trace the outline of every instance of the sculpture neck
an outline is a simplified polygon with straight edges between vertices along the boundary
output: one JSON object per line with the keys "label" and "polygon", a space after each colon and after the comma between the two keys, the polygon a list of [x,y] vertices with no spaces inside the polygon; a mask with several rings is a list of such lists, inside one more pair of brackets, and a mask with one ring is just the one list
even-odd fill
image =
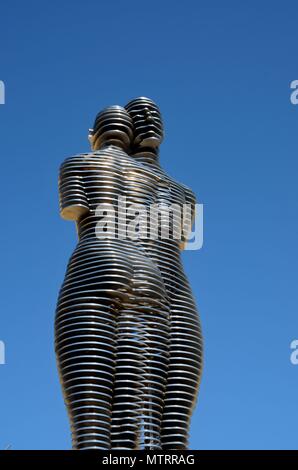
{"label": "sculpture neck", "polygon": [[128,149],[126,144],[118,140],[107,140],[100,143],[100,145],[94,146],[93,145],[93,150],[96,151],[97,151],[109,148],[121,150],[127,152]]}
{"label": "sculpture neck", "polygon": [[155,166],[160,167],[159,156],[159,150],[157,149],[147,148],[143,148],[135,149],[131,154],[131,156],[141,163],[147,164]]}

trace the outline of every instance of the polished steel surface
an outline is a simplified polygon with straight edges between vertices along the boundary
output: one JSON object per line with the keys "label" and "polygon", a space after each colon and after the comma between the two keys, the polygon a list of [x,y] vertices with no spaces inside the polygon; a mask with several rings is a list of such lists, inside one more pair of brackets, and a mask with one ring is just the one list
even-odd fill
{"label": "polished steel surface", "polygon": [[[68,264],[64,281],[60,291],[56,312],[55,329],[57,363],[72,430],[73,449],[187,449],[190,418],[196,401],[202,365],[202,340],[199,321],[192,293],[181,262],[181,240],[147,237],[135,239],[110,237],[100,238],[97,231],[98,207],[108,203],[116,207],[120,196],[125,197],[128,205],[137,203],[147,208],[156,203],[161,213],[171,204],[195,204],[194,194],[187,187],[176,182],[164,172],[159,163],[158,148],[163,138],[163,126],[158,106],[147,98],[139,98],[130,102],[125,109],[118,106],[109,107],[97,115],[90,137],[93,151],[66,159],[60,168],[59,187],[61,217],[76,221],[79,240]],[[125,233],[129,220],[123,221],[116,213],[118,232]]]}

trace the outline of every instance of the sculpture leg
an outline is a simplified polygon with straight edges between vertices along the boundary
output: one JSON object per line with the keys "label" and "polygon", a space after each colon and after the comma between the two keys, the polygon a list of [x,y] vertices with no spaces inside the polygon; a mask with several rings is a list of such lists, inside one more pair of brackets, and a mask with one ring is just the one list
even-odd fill
{"label": "sculpture leg", "polygon": [[90,298],[79,295],[76,299],[73,295],[68,302],[62,294],[58,303],[55,327],[56,345],[56,352],[59,372],[64,391],[64,396],[71,424],[73,449],[98,449],[105,450],[110,448],[111,405],[114,375],[115,360],[116,304],[107,296]]}
{"label": "sculpture leg", "polygon": [[114,393],[112,415],[112,449],[119,449],[126,450],[138,448],[140,437],[140,420],[141,398],[142,393],[141,389],[141,385],[143,369],[143,355],[139,317],[136,313],[136,305],[131,305],[127,303],[122,308],[118,315],[117,328],[117,344]]}
{"label": "sculpture leg", "polygon": [[141,315],[143,326],[144,356],[143,393],[142,411],[143,421],[143,445],[145,450],[161,449],[161,423],[165,394],[166,381],[167,381],[169,355],[169,316],[167,307],[164,305],[156,305],[156,307],[143,307],[143,311]]}
{"label": "sculpture leg", "polygon": [[181,294],[173,295],[171,301],[171,339],[169,371],[166,391],[162,425],[162,449],[187,449],[188,445],[188,438],[191,415],[197,398],[198,389],[202,366],[202,338],[199,320],[191,294],[188,290],[187,285],[181,289]]}
{"label": "sculpture leg", "polygon": [[168,364],[169,348],[169,307],[167,303],[165,288],[159,271],[149,258],[138,254],[135,249],[131,258],[134,268],[134,273],[132,281],[132,290],[129,303],[124,303],[118,317],[116,369],[112,418],[112,449],[134,449],[138,448],[153,449],[161,448],[160,433],[163,400],[164,396]]}
{"label": "sculpture leg", "polygon": [[111,422],[112,402],[115,372],[116,338],[117,316],[123,301],[127,297],[127,293],[130,289],[133,270],[128,258],[117,241],[108,243],[88,238],[78,244],[69,262],[63,285],[60,291],[56,314],[55,333],[57,360],[65,401],[70,419],[73,439],[73,448],[78,449],[96,449],[109,450],[111,446]]}

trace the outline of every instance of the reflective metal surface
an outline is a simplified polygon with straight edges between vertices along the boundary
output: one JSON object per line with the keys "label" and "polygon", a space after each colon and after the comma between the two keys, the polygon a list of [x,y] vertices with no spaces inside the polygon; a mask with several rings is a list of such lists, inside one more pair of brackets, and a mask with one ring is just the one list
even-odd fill
{"label": "reflective metal surface", "polygon": [[[181,243],[173,239],[123,239],[108,237],[101,239],[97,236],[98,206],[105,204],[117,205],[119,196],[125,197],[128,205],[135,202],[148,208],[153,204],[158,204],[161,211],[170,204],[195,203],[193,193],[187,188],[169,177],[159,165],[158,147],[163,137],[163,128],[159,108],[148,98],[139,98],[130,102],[126,108],[111,107],[98,114],[90,138],[94,151],[90,153],[78,155],[65,160],[60,169],[59,187],[61,215],[64,219],[76,221],[79,240],[68,264],[64,281],[60,291],[56,312],[55,329],[57,362],[72,431],[73,449],[187,449],[190,419],[196,399],[200,379],[202,358],[202,341],[198,316],[188,281],[184,273],[180,255]],[[128,222],[116,217],[118,232],[125,233]]]}

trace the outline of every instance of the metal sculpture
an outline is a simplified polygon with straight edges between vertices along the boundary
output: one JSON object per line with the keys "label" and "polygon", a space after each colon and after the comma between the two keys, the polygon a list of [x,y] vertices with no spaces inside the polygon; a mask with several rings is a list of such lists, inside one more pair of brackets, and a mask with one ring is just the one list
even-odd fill
{"label": "metal sculpture", "polygon": [[[55,324],[55,340],[57,360],[65,401],[71,424],[74,449],[187,449],[190,420],[198,391],[202,360],[202,341],[199,321],[189,284],[183,270],[180,255],[183,240],[173,239],[174,221],[170,222],[170,235],[165,239],[160,236],[161,229],[157,225],[157,237],[144,236],[127,238],[126,233],[131,217],[121,218],[119,211],[119,196],[125,198],[126,205],[137,204],[148,209],[155,203],[161,215],[172,205],[195,204],[193,193],[186,187],[176,182],[164,172],[159,163],[158,148],[163,138],[163,125],[158,107],[148,98],[139,98],[130,102],[125,109],[119,106],[109,107],[97,115],[90,137],[93,151],[66,159],[60,169],[59,188],[61,217],[76,222],[79,240],[69,262],[58,300]],[[98,222],[102,211],[112,206],[117,208],[114,214],[108,211],[108,218],[115,215],[117,235],[98,231]]]}

